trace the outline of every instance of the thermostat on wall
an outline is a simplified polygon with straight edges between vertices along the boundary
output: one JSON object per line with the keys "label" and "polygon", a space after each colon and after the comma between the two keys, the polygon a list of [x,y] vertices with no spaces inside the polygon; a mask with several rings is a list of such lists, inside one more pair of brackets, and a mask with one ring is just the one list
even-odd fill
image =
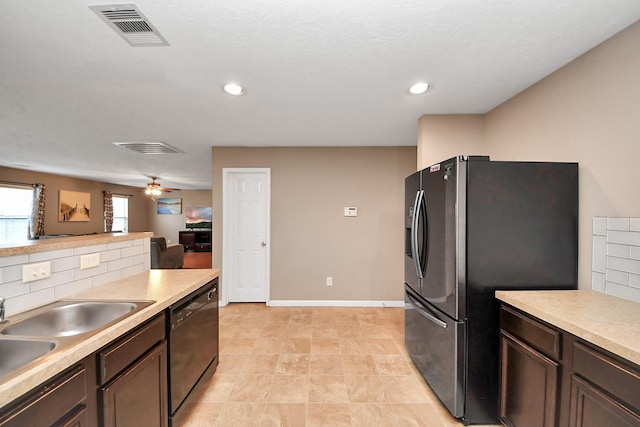
{"label": "thermostat on wall", "polygon": [[344,216],[347,217],[357,217],[357,207],[344,207]]}

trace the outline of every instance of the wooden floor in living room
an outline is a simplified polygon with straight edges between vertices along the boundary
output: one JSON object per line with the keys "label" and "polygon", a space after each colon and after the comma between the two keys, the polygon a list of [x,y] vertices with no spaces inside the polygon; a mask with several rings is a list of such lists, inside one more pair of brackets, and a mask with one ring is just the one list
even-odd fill
{"label": "wooden floor in living room", "polygon": [[183,268],[188,269],[199,269],[212,268],[212,252],[200,252],[186,251],[184,254]]}

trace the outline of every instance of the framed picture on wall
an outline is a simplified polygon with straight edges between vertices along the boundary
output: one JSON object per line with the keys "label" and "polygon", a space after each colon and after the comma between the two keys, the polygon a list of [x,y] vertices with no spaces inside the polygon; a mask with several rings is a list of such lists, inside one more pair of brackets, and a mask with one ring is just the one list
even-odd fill
{"label": "framed picture on wall", "polygon": [[91,194],[89,193],[71,191],[63,190],[59,190],[59,222],[87,222],[90,220],[91,198]]}
{"label": "framed picture on wall", "polygon": [[157,198],[157,214],[182,214],[182,202],[181,198]]}

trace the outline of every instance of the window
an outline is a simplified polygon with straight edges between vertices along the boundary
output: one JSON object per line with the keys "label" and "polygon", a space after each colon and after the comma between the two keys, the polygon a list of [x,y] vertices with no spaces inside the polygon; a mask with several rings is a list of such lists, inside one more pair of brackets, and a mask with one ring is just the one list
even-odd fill
{"label": "window", "polygon": [[29,219],[33,194],[33,189],[29,187],[20,188],[16,187],[4,187],[0,186],[0,244],[14,244],[28,241],[29,237]]}
{"label": "window", "polygon": [[113,203],[113,223],[112,230],[115,232],[121,231],[126,233],[128,230],[128,197],[124,197],[113,195],[112,199]]}

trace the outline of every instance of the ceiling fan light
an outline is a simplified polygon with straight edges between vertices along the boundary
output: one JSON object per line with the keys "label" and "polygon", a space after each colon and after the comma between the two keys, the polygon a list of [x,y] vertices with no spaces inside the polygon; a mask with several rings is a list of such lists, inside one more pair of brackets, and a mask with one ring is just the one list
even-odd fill
{"label": "ceiling fan light", "polygon": [[152,191],[151,189],[151,194],[155,196],[161,195],[163,193],[158,189],[153,189]]}
{"label": "ceiling fan light", "polygon": [[148,188],[145,190],[145,194],[147,195],[150,195],[151,194],[151,190],[152,189]]}
{"label": "ceiling fan light", "polygon": [[423,94],[430,90],[431,86],[429,83],[423,82],[419,82],[410,87],[409,92],[414,95],[418,95]]}

